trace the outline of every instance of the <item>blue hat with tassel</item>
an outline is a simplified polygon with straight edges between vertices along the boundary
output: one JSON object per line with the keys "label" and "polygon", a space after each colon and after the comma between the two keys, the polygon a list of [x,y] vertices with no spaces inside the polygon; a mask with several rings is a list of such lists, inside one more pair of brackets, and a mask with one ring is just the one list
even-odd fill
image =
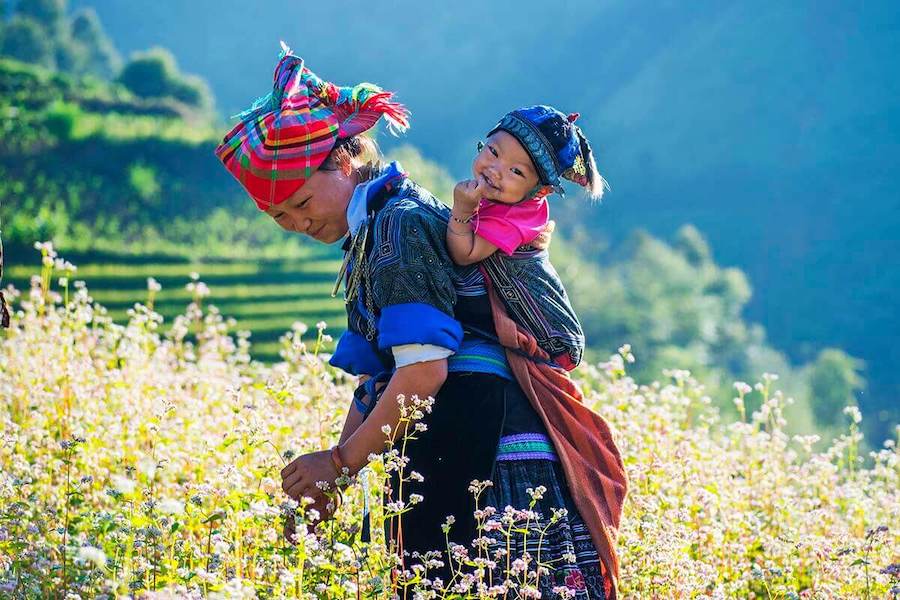
{"label": "blue hat with tassel", "polygon": [[502,130],[514,136],[529,154],[538,172],[541,186],[548,186],[555,192],[564,195],[560,179],[564,178],[584,187],[593,199],[599,199],[608,185],[597,169],[591,147],[581,128],[574,124],[579,113],[566,114],[548,105],[536,105],[515,110],[506,114],[487,136]]}

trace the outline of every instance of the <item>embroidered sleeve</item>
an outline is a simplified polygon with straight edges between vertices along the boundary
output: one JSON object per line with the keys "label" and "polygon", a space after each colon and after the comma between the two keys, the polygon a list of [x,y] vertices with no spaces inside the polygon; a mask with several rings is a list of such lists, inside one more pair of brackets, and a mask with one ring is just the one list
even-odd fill
{"label": "embroidered sleeve", "polygon": [[380,311],[378,347],[382,349],[413,343],[441,346],[455,352],[462,338],[462,327],[453,316],[456,294],[453,281],[453,264],[446,249],[444,234],[446,225],[438,214],[410,199],[401,199],[391,203],[379,212],[376,222],[370,264],[374,302]]}

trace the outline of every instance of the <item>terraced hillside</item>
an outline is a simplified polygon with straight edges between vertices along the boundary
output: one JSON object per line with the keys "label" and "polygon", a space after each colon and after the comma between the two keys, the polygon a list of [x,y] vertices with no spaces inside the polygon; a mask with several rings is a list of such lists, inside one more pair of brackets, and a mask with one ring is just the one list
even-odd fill
{"label": "terraced hillside", "polygon": [[[180,257],[142,257],[106,255],[96,256],[89,262],[74,261],[77,267],[74,280],[84,280],[94,300],[108,309],[110,317],[121,323],[127,322],[129,309],[137,302],[146,303],[148,299],[148,278],[153,278],[163,287],[154,297],[154,309],[165,318],[164,330],[168,329],[175,316],[184,312],[193,295],[186,287],[195,272],[211,292],[204,302],[215,305],[224,315],[237,321],[234,331],[246,330],[251,332],[252,354],[254,358],[268,362],[279,360],[279,338],[298,320],[311,326],[323,319],[328,325],[328,331],[336,340],[345,325],[343,303],[340,297],[332,298],[330,294],[340,263],[339,253],[331,247],[303,247],[304,257],[287,260],[259,260],[213,259],[207,262],[192,262]],[[8,265],[3,278],[21,290],[27,289],[29,277],[39,271],[39,256],[32,263]],[[333,343],[324,348],[329,351]]]}

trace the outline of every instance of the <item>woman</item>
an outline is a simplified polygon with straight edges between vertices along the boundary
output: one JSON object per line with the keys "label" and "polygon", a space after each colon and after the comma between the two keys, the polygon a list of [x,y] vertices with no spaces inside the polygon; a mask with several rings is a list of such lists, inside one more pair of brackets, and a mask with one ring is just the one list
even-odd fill
{"label": "woman", "polygon": [[[279,226],[329,244],[344,239],[348,326],[338,343],[330,364],[361,377],[362,384],[350,406],[338,446],[298,457],[282,471],[284,491],[294,499],[307,495],[321,502],[317,481],[334,481],[343,466],[353,475],[366,465],[369,455],[385,450],[384,426],[395,428],[399,420],[398,395],[436,398],[431,412],[424,419],[429,428],[408,446],[409,469],[422,473],[425,481],[409,490],[424,497],[403,519],[402,548],[407,552],[446,549],[442,525],[449,514],[455,517],[450,539],[467,546],[475,535],[474,500],[468,489],[471,480],[493,480],[481,504],[526,509],[531,499],[526,490],[543,486],[548,490],[535,508],[548,523],[552,508],[567,507],[569,515],[553,525],[541,549],[541,558],[555,565],[540,583],[547,598],[554,586],[574,587],[579,598],[615,597],[615,572],[605,578],[591,538],[573,503],[557,458],[542,421],[516,383],[502,347],[493,338],[493,319],[485,282],[477,266],[457,267],[450,259],[444,241],[449,209],[404,174],[397,163],[367,162],[374,144],[360,135],[384,116],[393,127],[406,129],[408,113],[385,92],[369,84],[343,89],[318,78],[286,49],[275,71],[274,91],[240,116],[242,120],[217,148],[217,155],[258,204]],[[374,382],[386,383],[377,394]],[[514,558],[526,550],[513,548]]]}

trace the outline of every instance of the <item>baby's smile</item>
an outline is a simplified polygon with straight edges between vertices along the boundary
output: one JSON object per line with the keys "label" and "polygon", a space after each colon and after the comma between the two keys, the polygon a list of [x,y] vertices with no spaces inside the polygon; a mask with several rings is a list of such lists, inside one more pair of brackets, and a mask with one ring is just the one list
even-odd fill
{"label": "baby's smile", "polygon": [[489,187],[499,192],[501,189],[500,187],[494,184],[490,177],[489,177],[483,172],[480,174],[482,178],[487,185]]}

